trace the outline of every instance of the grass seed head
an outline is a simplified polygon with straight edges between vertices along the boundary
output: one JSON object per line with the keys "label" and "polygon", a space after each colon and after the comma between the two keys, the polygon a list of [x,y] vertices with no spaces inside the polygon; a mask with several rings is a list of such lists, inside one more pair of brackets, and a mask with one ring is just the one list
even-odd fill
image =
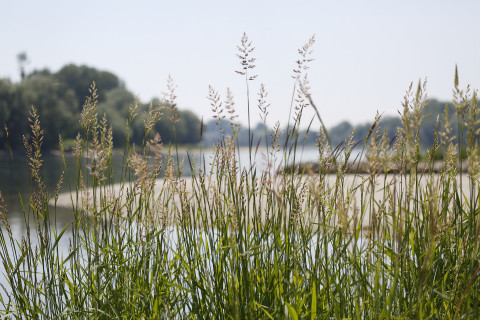
{"label": "grass seed head", "polygon": [[180,114],[178,112],[176,101],[176,97],[175,91],[178,86],[175,83],[171,75],[169,75],[167,81],[167,92],[162,93],[163,96],[162,101],[164,105],[165,103],[166,108],[169,112],[169,114],[167,118],[170,122],[174,124],[179,122],[180,121],[179,116],[180,118]]}
{"label": "grass seed head", "polygon": [[149,106],[148,110],[146,113],[146,119],[144,120],[145,136],[148,137],[149,133],[160,119],[163,115],[162,111],[163,107],[162,105],[154,105],[152,101]]}
{"label": "grass seed head", "polygon": [[207,98],[210,102],[211,108],[211,110],[214,114],[212,118],[217,119],[216,123],[218,127],[218,131],[223,133],[222,122],[222,120],[226,117],[223,113],[224,110],[222,105],[221,98],[220,94],[211,86],[209,86],[209,94]]}
{"label": "grass seed head", "polygon": [[247,80],[254,80],[258,75],[249,75],[248,72],[249,69],[255,69],[255,64],[256,58],[250,56],[254,50],[256,48],[252,46],[252,42],[248,40],[248,36],[244,33],[241,39],[241,44],[237,48],[239,52],[236,56],[238,57],[240,61],[241,69],[236,71],[235,72],[246,77]]}
{"label": "grass seed head", "polygon": [[7,231],[9,235],[11,239],[12,237],[12,232],[7,218],[8,212],[8,211],[4,198],[3,194],[0,190],[0,219],[1,219],[3,224],[7,230]]}
{"label": "grass seed head", "polygon": [[271,105],[266,100],[268,93],[265,88],[265,84],[261,83],[258,95],[258,105],[260,118],[264,124],[266,124],[266,120],[268,113],[268,107]]}
{"label": "grass seed head", "polygon": [[230,89],[228,88],[227,87],[226,94],[226,98],[224,103],[225,105],[225,109],[228,115],[230,122],[230,124],[234,132],[240,127],[240,124],[236,121],[239,116],[234,107],[235,103],[234,102],[233,95]]}
{"label": "grass seed head", "polygon": [[90,129],[96,128],[97,122],[97,114],[96,110],[98,99],[97,89],[94,81],[89,89],[90,94],[91,95],[87,97],[82,109],[80,120],[80,122],[85,139],[86,138]]}
{"label": "grass seed head", "polygon": [[299,58],[296,62],[297,66],[293,69],[293,73],[292,77],[297,80],[299,80],[304,72],[305,71],[310,68],[309,67],[309,63],[314,60],[313,59],[309,57],[311,56],[313,52],[312,48],[315,42],[315,35],[313,35],[304,45],[302,48],[298,49]]}

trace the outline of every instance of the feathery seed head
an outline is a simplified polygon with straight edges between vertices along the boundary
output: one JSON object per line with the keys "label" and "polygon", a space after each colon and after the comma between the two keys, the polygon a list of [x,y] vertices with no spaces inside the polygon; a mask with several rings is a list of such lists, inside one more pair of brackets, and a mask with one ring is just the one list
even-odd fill
{"label": "feathery seed head", "polygon": [[309,67],[309,63],[315,59],[308,58],[313,52],[312,48],[315,42],[315,35],[313,35],[303,47],[297,50],[300,56],[300,57],[296,62],[297,66],[293,70],[294,73],[292,77],[297,80],[301,80],[300,79],[304,71],[306,71]]}
{"label": "feathery seed head", "polygon": [[149,133],[160,119],[163,114],[162,111],[163,106],[159,105],[153,105],[153,102],[151,102],[148,110],[146,113],[146,119],[144,120],[145,136],[148,136]]}
{"label": "feathery seed head", "polygon": [[95,130],[97,122],[97,117],[96,108],[98,100],[97,89],[94,81],[89,89],[90,96],[86,97],[86,100],[83,106],[81,114],[80,122],[83,132],[86,137],[89,130],[91,129]]}
{"label": "feathery seed head", "polygon": [[258,75],[248,75],[248,69],[252,69],[255,68],[254,61],[255,63],[256,58],[250,56],[254,50],[256,48],[252,46],[252,42],[248,40],[248,36],[244,33],[241,39],[241,45],[236,47],[240,53],[235,55],[240,59],[241,70],[234,71],[241,75],[245,75],[247,80],[254,80]]}
{"label": "feathery seed head", "polygon": [[164,92],[163,95],[162,102],[166,105],[166,109],[170,111],[170,115],[167,116],[167,119],[172,123],[176,123],[180,121],[179,116],[180,118],[176,104],[176,97],[175,91],[178,86],[175,83],[171,75],[169,75],[167,81],[167,92]]}
{"label": "feathery seed head", "polygon": [[266,123],[266,119],[268,114],[268,108],[271,104],[266,101],[268,94],[263,83],[261,83],[260,88],[260,90],[258,94],[258,107],[260,111],[260,117],[263,122]]}
{"label": "feathery seed head", "polygon": [[207,98],[210,102],[212,112],[214,113],[213,118],[217,119],[216,123],[218,127],[218,131],[223,132],[223,129],[221,123],[225,116],[223,113],[223,109],[220,95],[218,91],[214,90],[212,86],[209,86],[209,94]]}
{"label": "feathery seed head", "polygon": [[11,238],[12,234],[11,229],[7,219],[8,211],[2,192],[0,190],[0,218],[2,221],[2,222],[10,236]]}
{"label": "feathery seed head", "polygon": [[231,91],[228,87],[226,92],[225,107],[227,114],[229,114],[230,126],[231,124],[232,129],[236,130],[240,125],[236,122],[236,120],[239,116],[234,107],[235,102],[234,104],[233,96]]}

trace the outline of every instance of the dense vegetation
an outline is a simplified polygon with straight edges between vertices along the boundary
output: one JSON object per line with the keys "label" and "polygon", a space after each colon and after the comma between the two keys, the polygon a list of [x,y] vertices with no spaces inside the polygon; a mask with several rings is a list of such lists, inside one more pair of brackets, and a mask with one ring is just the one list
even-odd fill
{"label": "dense vegetation", "polygon": [[115,146],[120,147],[125,141],[125,120],[132,104],[138,104],[138,116],[132,126],[130,137],[130,143],[142,144],[144,136],[143,123],[150,105],[161,105],[165,107],[163,111],[165,115],[156,125],[152,133],[156,132],[160,134],[164,142],[175,142],[174,131],[172,126],[167,118],[177,114],[176,120],[182,120],[175,126],[176,136],[176,142],[180,144],[194,144],[199,142],[200,121],[197,116],[188,111],[173,110],[167,101],[156,99],[148,103],[142,103],[136,100],[134,95],[128,91],[117,76],[109,72],[99,70],[85,66],[68,65],[53,73],[48,70],[36,70],[25,76],[20,83],[14,83],[7,79],[0,79],[0,125],[6,125],[10,134],[8,140],[4,129],[0,133],[0,149],[7,148],[9,139],[12,149],[18,149],[23,148],[22,136],[28,132],[28,113],[32,105],[36,107],[41,118],[44,131],[44,149],[58,149],[58,138],[60,134],[65,141],[74,140],[80,129],[80,117],[85,98],[90,95],[89,88],[93,81],[98,88],[98,111],[100,115],[106,114],[109,124],[112,128]]}
{"label": "dense vegetation", "polygon": [[[98,111],[100,115],[106,114],[110,125],[112,126],[115,146],[120,148],[125,140],[125,126],[124,121],[132,104],[139,103],[139,116],[132,125],[130,139],[131,143],[141,144],[143,139],[143,123],[150,104],[169,104],[157,99],[143,104],[135,100],[134,96],[116,75],[85,66],[67,65],[54,73],[47,70],[35,70],[28,75],[22,70],[23,80],[17,84],[5,79],[0,79],[0,124],[8,126],[11,148],[18,149],[23,147],[22,135],[28,131],[27,117],[29,108],[34,104],[43,120],[45,136],[44,149],[58,148],[58,136],[62,135],[63,139],[67,141],[74,140],[80,128],[80,114],[85,98],[90,94],[88,89],[93,81],[98,88]],[[211,146],[217,143],[224,133],[232,135],[235,128],[238,146],[249,146],[249,130],[237,123],[233,129],[226,118],[206,121],[202,131],[202,145]],[[442,115],[447,105],[452,123],[452,129],[456,131],[457,125],[453,104],[430,99],[422,112],[425,118],[420,127],[422,149],[432,145],[434,141],[433,130],[437,116]],[[193,112],[176,110],[178,123],[175,127],[177,144],[196,144],[200,142],[200,120]],[[331,143],[336,146],[344,142],[354,129],[354,137],[357,140],[367,135],[372,123],[367,123],[354,126],[345,120],[328,130]],[[165,116],[160,119],[154,130],[160,134],[164,142],[175,142],[173,129],[168,118],[172,116],[168,108],[164,108]],[[400,116],[384,116],[378,126],[387,130],[388,137],[393,138],[401,124]],[[250,130],[255,146],[258,142],[264,147],[265,141],[258,141],[264,139],[265,125],[261,121]],[[299,137],[307,145],[316,145],[316,132],[312,130],[300,130]],[[0,134],[0,149],[7,149],[7,139],[4,130]],[[285,145],[286,137],[282,136],[280,143]],[[267,128],[268,135],[272,135],[272,128]],[[267,143],[272,141],[267,135]]]}
{"label": "dense vegetation", "polygon": [[[298,133],[304,108],[315,108],[308,91],[307,66],[314,37],[301,49],[295,72],[295,96],[289,130],[283,134],[286,144],[280,144],[281,129],[275,125],[266,158],[270,166],[261,171],[249,164],[255,147],[250,142],[249,159],[241,159],[245,165],[240,167],[235,131],[215,145],[211,169],[206,170],[193,162],[190,178],[178,177],[174,169],[176,158],[172,149],[165,156],[159,136],[146,138],[142,149],[133,150],[126,142],[120,182],[114,179],[112,160],[112,135],[96,113],[100,105],[94,88],[82,109],[80,137],[74,147],[77,166],[72,196],[67,195],[74,220],[71,226],[58,231],[53,223],[62,194],[46,190],[41,173],[42,122],[35,109],[30,112],[31,138],[27,144],[32,180],[32,194],[25,206],[24,219],[29,231],[19,241],[12,233],[5,205],[0,196],[0,256],[9,286],[3,290],[0,302],[4,318],[17,319],[377,319],[480,319],[480,178],[479,131],[480,113],[477,104],[477,93],[462,90],[455,73],[453,112],[459,125],[454,132],[449,116],[439,120],[425,170],[417,170],[425,107],[425,84],[407,90],[400,114],[401,125],[393,143],[379,126],[381,118],[377,117],[360,142],[366,174],[347,174],[345,170],[357,141],[351,136],[337,149],[329,140],[319,113],[320,126],[316,121],[319,173],[308,177],[304,172],[287,173],[276,169],[281,162],[295,159],[296,148],[303,147]],[[248,87],[254,79],[253,48],[245,34],[239,47],[240,73]],[[161,106],[153,106],[143,128],[148,137],[162,111]],[[457,165],[458,151],[464,143],[467,151],[468,174],[460,174]],[[440,146],[447,150],[440,171],[433,172],[433,154]],[[131,108],[127,117],[127,134],[135,121],[136,108]],[[265,95],[260,94],[259,107],[266,117]],[[61,241],[68,241],[68,249],[63,251],[58,248]],[[216,114],[223,114],[220,104],[213,104]],[[73,230],[71,239],[64,239],[67,228]],[[164,167],[165,179],[156,179]],[[84,160],[90,171],[81,170]]]}
{"label": "dense vegetation", "polygon": [[[445,115],[446,108],[448,108],[448,115],[452,129],[455,133],[458,129],[458,124],[456,111],[452,103],[443,102],[433,99],[425,100],[425,106],[422,111],[422,121],[419,128],[420,145],[422,149],[430,148],[434,143],[435,137],[434,135],[437,119],[442,120]],[[350,134],[354,132],[353,140],[358,140],[366,137],[373,123],[371,122],[353,126],[349,121],[344,121],[328,129],[328,133],[332,144],[336,146],[342,143],[349,138]],[[388,116],[382,116],[378,124],[379,129],[387,131],[387,135],[390,139],[394,138],[397,133],[397,129],[402,126],[401,115],[395,116],[390,115]],[[316,144],[316,133],[302,131],[301,136],[307,135],[306,142],[309,144]]]}

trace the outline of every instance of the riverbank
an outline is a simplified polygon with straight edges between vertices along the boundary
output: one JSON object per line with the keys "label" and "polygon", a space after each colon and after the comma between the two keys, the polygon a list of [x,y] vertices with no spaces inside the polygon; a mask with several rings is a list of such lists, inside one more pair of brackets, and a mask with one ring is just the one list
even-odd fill
{"label": "riverbank", "polygon": [[[370,227],[382,210],[387,211],[387,207],[407,207],[425,203],[433,196],[438,196],[446,188],[440,174],[419,174],[416,180],[411,183],[408,175],[388,174],[374,177],[361,174],[347,174],[340,176],[332,174],[323,176],[313,175],[279,177],[268,181],[253,180],[247,183],[238,179],[234,184],[237,194],[246,194],[246,188],[258,188],[258,199],[249,201],[249,207],[246,211],[250,219],[259,218],[265,222],[268,218],[267,205],[272,206],[264,196],[266,191],[276,195],[277,202],[273,204],[276,212],[291,216],[294,210],[299,217],[304,223],[317,224],[328,215],[338,216],[331,221],[352,225],[360,223],[364,229]],[[195,208],[200,197],[208,197],[209,201],[230,201],[225,193],[231,193],[223,181],[215,178],[201,180],[197,178],[187,177],[172,180],[157,179],[151,189],[146,190],[133,183],[114,184],[95,189],[88,188],[76,193],[61,193],[57,199],[51,199],[49,205],[67,209],[75,207],[88,215],[97,214],[101,207],[103,216],[125,216],[140,209],[141,214],[161,217],[163,222],[170,224],[178,223],[179,214],[184,212],[185,207]],[[293,186],[299,194],[303,193],[315,195],[315,201],[304,201],[298,209],[282,202],[281,195]],[[455,185],[464,199],[470,199],[470,180],[467,174],[460,174],[449,186],[448,195],[453,197]],[[227,212],[212,212],[209,223],[224,216]],[[408,193],[419,194],[417,198],[405,195]],[[425,190],[432,190],[432,195],[424,194]],[[195,211],[189,212],[194,219]],[[403,198],[408,198],[409,202],[403,202]],[[320,211],[320,207],[328,209]],[[396,209],[400,214],[402,210]]]}
{"label": "riverbank", "polygon": [[[303,162],[297,165],[293,168],[292,166],[287,166],[284,170],[288,172],[294,171],[294,169],[309,175],[319,174],[321,168],[319,163],[307,161],[308,162]],[[420,173],[429,172],[440,173],[444,166],[443,161],[438,160],[430,163],[425,161],[421,161],[416,164],[416,170]],[[362,174],[369,174],[372,169],[370,165],[366,162],[356,162],[352,163],[350,162],[346,164],[345,172],[351,174],[359,173]],[[396,174],[403,171],[410,172],[412,168],[409,166],[403,168],[399,167],[394,163],[389,163],[387,168],[377,167],[375,172],[380,173]],[[457,173],[468,173],[468,160],[463,160],[462,162],[458,161],[457,164]]]}

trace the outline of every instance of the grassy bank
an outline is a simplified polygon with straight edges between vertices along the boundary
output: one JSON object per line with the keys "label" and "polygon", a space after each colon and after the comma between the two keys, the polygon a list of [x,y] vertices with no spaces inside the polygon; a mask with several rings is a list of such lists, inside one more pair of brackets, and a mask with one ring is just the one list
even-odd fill
{"label": "grassy bank", "polygon": [[[480,317],[479,247],[480,219],[478,202],[480,165],[478,145],[479,125],[476,92],[462,91],[455,76],[453,99],[461,129],[451,133],[449,122],[439,119],[432,154],[439,146],[447,150],[441,168],[434,170],[432,156],[425,167],[418,171],[419,131],[425,99],[425,84],[407,90],[401,112],[403,125],[394,138],[385,136],[377,118],[367,136],[361,141],[346,140],[341,146],[332,146],[308,90],[307,69],[313,38],[298,52],[289,128],[282,134],[277,124],[271,137],[265,136],[263,141],[269,141],[265,158],[267,169],[259,171],[253,166],[256,142],[251,139],[248,159],[240,158],[235,136],[225,135],[215,148],[211,168],[206,170],[187,158],[183,165],[191,168],[191,179],[181,179],[178,151],[175,146],[166,150],[152,129],[162,114],[161,105],[151,107],[144,121],[145,137],[143,147],[129,148],[129,127],[136,115],[135,107],[130,108],[121,178],[116,180],[112,171],[112,136],[106,120],[99,119],[96,113],[96,92],[94,86],[82,112],[81,129],[74,148],[78,166],[75,181],[58,181],[70,185],[70,201],[74,222],[66,228],[72,231],[68,252],[62,252],[58,245],[67,229],[56,230],[53,223],[59,190],[46,190],[41,174],[43,132],[34,108],[31,113],[32,140],[25,142],[32,176],[32,195],[24,203],[27,232],[18,242],[9,227],[7,208],[1,203],[0,256],[8,283],[1,294],[2,314],[11,319],[111,319],[207,319],[216,318],[239,319],[460,319]],[[295,163],[296,151],[303,147],[297,136],[304,108],[315,108],[318,122],[318,173],[307,178],[305,172],[278,170],[281,163]],[[245,35],[239,47],[240,76],[244,77],[248,93],[255,78],[251,44]],[[230,93],[223,102],[215,89],[210,88],[209,97],[214,115],[220,119],[227,113],[234,129],[236,112]],[[269,113],[267,94],[262,84],[257,97],[247,95],[247,113],[259,109],[263,122]],[[468,155],[468,174],[459,180],[457,141],[465,141]],[[363,163],[350,158],[354,147],[361,147]],[[165,105],[174,106],[174,95],[171,91],[170,98]],[[286,135],[287,144],[279,145],[281,134]],[[363,170],[347,174],[355,164]],[[88,171],[81,170],[82,159],[86,159]]]}

